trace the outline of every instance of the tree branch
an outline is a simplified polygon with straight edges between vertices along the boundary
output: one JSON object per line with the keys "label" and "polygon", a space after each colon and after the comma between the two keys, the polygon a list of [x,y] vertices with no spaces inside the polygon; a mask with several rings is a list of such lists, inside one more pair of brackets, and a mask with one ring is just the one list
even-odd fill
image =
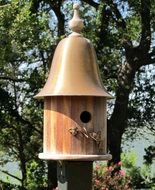
{"label": "tree branch", "polygon": [[[120,28],[124,30],[126,30],[126,22],[123,17],[121,13],[118,8],[117,3],[116,3],[112,0],[105,0],[107,5],[109,5],[110,9],[111,7],[111,12],[112,18],[116,24],[118,28]],[[132,41],[128,38],[129,39],[123,39],[122,43],[126,51],[131,48],[133,47]]]}
{"label": "tree branch", "polygon": [[7,4],[3,5],[0,5],[0,8],[4,8],[11,5],[12,4]]}
{"label": "tree branch", "polygon": [[14,114],[11,114],[17,118],[17,120],[18,120],[24,124],[28,125],[27,126],[27,127],[32,128],[41,135],[42,135],[42,131],[38,130],[31,122],[25,119],[21,116],[20,116],[18,112]]}
{"label": "tree branch", "polygon": [[0,76],[0,80],[7,80],[15,82],[25,82],[27,80],[15,78],[8,76]]}
{"label": "tree branch", "polygon": [[[3,98],[1,99],[1,103],[3,100],[3,102],[6,106],[6,108],[4,110],[9,112],[10,116],[11,116],[17,119],[17,121],[19,121],[24,124],[28,127],[32,129],[33,126],[33,129],[41,135],[42,135],[42,132],[35,127],[30,121],[25,119],[19,114],[18,110],[13,108],[12,103],[13,103],[13,99],[9,94],[8,92],[3,89],[0,88],[0,93]],[[10,101],[7,101],[8,100]]]}
{"label": "tree branch", "polygon": [[140,62],[140,66],[144,66],[152,64],[155,64],[155,55],[152,55],[152,51],[151,53],[147,53],[142,59]]}
{"label": "tree branch", "polygon": [[150,0],[141,0],[141,13],[140,11],[141,17],[141,38],[140,45],[139,45],[142,50],[143,48],[143,53],[148,53],[149,49],[150,51],[151,37],[151,28],[150,23],[151,19],[150,14],[151,4]]}
{"label": "tree branch", "polygon": [[0,170],[2,172],[10,176],[10,177],[14,177],[12,178],[19,180],[21,183],[22,180],[16,176],[12,174],[11,175],[8,171]]}
{"label": "tree branch", "polygon": [[123,17],[120,12],[118,8],[116,2],[115,4],[113,0],[106,0],[107,5],[109,5],[113,11],[113,13],[116,15],[113,15],[117,18],[113,18],[117,25],[117,26],[123,28],[121,29],[126,29],[126,23],[124,19],[123,18]]}
{"label": "tree branch", "polygon": [[37,13],[38,11],[39,5],[41,1],[42,0],[32,0],[31,5],[31,9],[30,9],[32,13]]}
{"label": "tree branch", "polygon": [[24,143],[22,134],[21,129],[19,129],[17,130],[18,138],[19,145],[18,146],[19,152],[20,166],[22,174],[22,180],[23,182],[26,178],[26,160],[25,156],[26,158],[24,151]]}
{"label": "tree branch", "polygon": [[[58,20],[58,36],[60,36],[64,35],[65,31],[64,33],[65,28],[64,26],[65,20],[64,15],[61,11],[61,6],[63,2],[63,0],[57,0],[59,1],[51,0],[43,0],[44,3],[50,6],[50,7],[54,12]],[[32,2],[31,11],[37,13],[41,0],[33,0]],[[46,9],[49,10],[49,9],[50,8]]]}
{"label": "tree branch", "polygon": [[92,0],[83,0],[84,2],[92,6],[97,10],[100,4],[95,2]]}
{"label": "tree branch", "polygon": [[[155,58],[153,58],[150,60],[150,64],[155,64]],[[146,63],[146,65],[147,65],[147,64]]]}
{"label": "tree branch", "polygon": [[148,54],[151,56],[155,56],[155,47],[152,47],[153,50],[151,50],[153,51]]}
{"label": "tree branch", "polygon": [[60,36],[64,35],[65,31],[65,27],[64,26],[65,20],[64,15],[61,11],[61,5],[63,1],[62,0],[58,1],[58,3],[54,1],[48,0],[45,1],[48,2],[48,3],[53,10],[58,20],[58,36]]}
{"label": "tree branch", "polygon": [[97,48],[96,49],[98,56],[100,56],[100,52],[106,44],[107,43],[106,40],[108,37],[108,30],[109,22],[110,16],[109,18],[109,13],[106,9],[106,6],[104,5],[100,5],[99,9],[98,10],[99,14],[98,18],[99,22],[96,27],[96,34],[97,40],[96,44]]}

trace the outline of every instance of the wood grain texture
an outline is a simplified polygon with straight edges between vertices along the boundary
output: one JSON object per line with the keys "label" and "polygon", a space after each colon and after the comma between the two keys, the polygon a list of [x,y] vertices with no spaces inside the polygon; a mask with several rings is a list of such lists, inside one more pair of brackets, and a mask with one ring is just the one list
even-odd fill
{"label": "wood grain texture", "polygon": [[107,120],[106,113],[106,100],[105,98],[101,98],[95,97],[94,106],[94,111],[96,115],[96,117],[94,117],[94,122],[95,130],[97,131],[101,131],[101,139],[103,140],[103,144],[102,149],[101,151],[97,150],[99,151],[98,154],[101,154],[106,153],[106,145],[107,147],[106,142],[107,144],[106,140],[107,136],[106,129],[107,128],[106,121]]}
{"label": "wood grain texture", "polygon": [[[106,99],[102,97],[98,97],[64,96],[59,96],[55,97],[46,97],[44,107],[44,140],[43,151],[45,154],[56,155],[54,154],[67,155],[101,155],[106,154],[106,113]],[[80,131],[84,128],[86,129],[88,133],[97,132],[101,132],[102,143],[102,147],[99,148],[96,142],[92,138],[87,138],[80,132],[75,136],[70,133],[68,130],[76,128]],[[91,120],[87,123],[82,122],[80,118],[80,114],[84,111],[88,111],[91,115]]]}
{"label": "wood grain texture", "polygon": [[45,102],[44,100],[44,134],[43,139],[44,143],[43,144],[43,148],[45,152],[49,152],[51,149],[51,147],[49,147],[48,139],[50,139],[53,134],[51,132],[51,126],[50,128],[53,114],[51,114],[51,99],[52,98],[48,97],[47,97]]}

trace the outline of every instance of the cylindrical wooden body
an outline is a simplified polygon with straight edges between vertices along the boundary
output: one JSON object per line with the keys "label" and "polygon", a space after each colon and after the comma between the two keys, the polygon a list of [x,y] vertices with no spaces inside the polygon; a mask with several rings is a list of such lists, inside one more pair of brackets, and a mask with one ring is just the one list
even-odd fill
{"label": "cylindrical wooden body", "polygon": [[106,98],[102,97],[77,96],[54,96],[52,97],[45,97],[44,102],[44,126],[43,149],[43,153],[53,155],[57,154],[66,155],[106,155],[106,145],[107,144],[106,140],[107,132],[106,127],[107,129],[106,118]]}

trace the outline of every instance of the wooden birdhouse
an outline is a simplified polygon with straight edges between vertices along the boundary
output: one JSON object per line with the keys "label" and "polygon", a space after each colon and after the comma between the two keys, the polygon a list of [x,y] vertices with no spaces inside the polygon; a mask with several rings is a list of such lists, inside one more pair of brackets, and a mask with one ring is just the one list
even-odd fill
{"label": "wooden birdhouse", "polygon": [[44,98],[44,120],[43,153],[38,154],[41,159],[66,160],[107,160],[111,158],[111,155],[107,154],[107,126],[106,105],[107,99],[111,98],[111,95],[107,93],[102,84],[98,69],[96,55],[93,47],[89,40],[82,36],[81,31],[83,27],[83,23],[78,14],[79,5],[74,5],[74,14],[73,18],[69,23],[72,33],[66,38],[60,41],[55,51],[48,79],[41,92],[36,95],[36,98]]}

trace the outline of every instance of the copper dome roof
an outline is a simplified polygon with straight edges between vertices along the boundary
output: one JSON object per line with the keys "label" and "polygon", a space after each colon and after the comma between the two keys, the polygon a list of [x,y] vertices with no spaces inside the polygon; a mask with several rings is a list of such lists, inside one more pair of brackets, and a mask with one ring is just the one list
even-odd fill
{"label": "copper dome roof", "polygon": [[49,76],[45,85],[41,91],[34,97],[39,98],[49,96],[99,96],[104,97],[111,98],[111,95],[107,93],[105,89],[102,84],[99,72],[97,63],[96,54],[92,45],[89,40],[83,37],[80,33],[81,29],[83,28],[83,24],[82,20],[78,16],[78,6],[74,6],[74,14],[73,18],[70,22],[70,28],[72,29],[73,33],[66,38],[60,41],[55,51],[50,71]]}

